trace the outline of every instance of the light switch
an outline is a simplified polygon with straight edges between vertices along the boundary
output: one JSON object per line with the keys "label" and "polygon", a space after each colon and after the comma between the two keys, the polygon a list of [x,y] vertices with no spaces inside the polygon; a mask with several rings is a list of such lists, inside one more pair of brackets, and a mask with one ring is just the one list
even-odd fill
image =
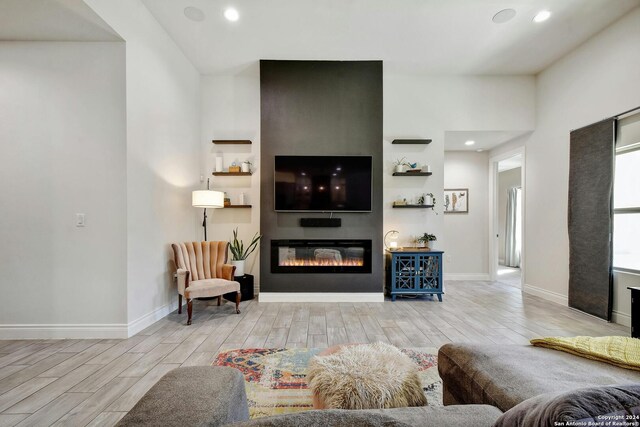
{"label": "light switch", "polygon": [[76,216],[76,227],[85,227],[85,214],[83,213],[77,213]]}

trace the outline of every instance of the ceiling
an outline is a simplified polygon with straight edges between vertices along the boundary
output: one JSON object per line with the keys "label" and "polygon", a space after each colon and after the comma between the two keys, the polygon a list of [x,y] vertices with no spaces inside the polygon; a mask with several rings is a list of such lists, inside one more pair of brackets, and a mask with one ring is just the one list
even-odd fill
{"label": "ceiling", "polygon": [[[445,151],[467,151],[488,150],[531,132],[529,131],[446,131],[444,141]],[[470,146],[464,144],[468,141],[476,142]]]}
{"label": "ceiling", "polygon": [[87,5],[81,0],[0,0],[0,40],[5,41],[122,41],[118,34],[112,29]]}
{"label": "ceiling", "polygon": [[[141,0],[177,43],[202,74],[210,74],[239,71],[260,59],[337,60],[382,59],[387,71],[432,73],[437,74],[536,74],[589,38],[640,4],[640,0],[341,0],[269,0]],[[517,13],[511,21],[501,24],[492,23],[492,16],[504,8],[514,8]],[[204,11],[205,19],[200,22],[191,21],[184,16],[184,7],[196,7]],[[231,5],[239,11],[240,19],[236,22],[228,22],[223,16],[224,9]],[[551,19],[543,23],[532,23],[533,16],[543,8],[552,11]]]}

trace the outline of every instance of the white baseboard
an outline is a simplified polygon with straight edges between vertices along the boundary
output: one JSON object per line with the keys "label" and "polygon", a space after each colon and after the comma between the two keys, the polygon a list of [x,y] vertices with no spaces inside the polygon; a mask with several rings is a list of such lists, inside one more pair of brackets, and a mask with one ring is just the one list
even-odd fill
{"label": "white baseboard", "polygon": [[631,327],[631,316],[628,314],[619,312],[615,310],[613,310],[612,315],[612,322],[623,325],[624,326]]}
{"label": "white baseboard", "polygon": [[530,285],[526,284],[522,287],[522,291],[531,295],[533,295],[541,298],[564,306],[568,306],[568,297],[565,295]]}
{"label": "white baseboard", "polygon": [[178,307],[177,302],[171,302],[152,311],[131,322],[128,323],[127,328],[127,337],[130,337],[150,326],[159,320],[165,317],[170,313],[174,311]]}
{"label": "white baseboard", "polygon": [[0,325],[0,340],[15,339],[125,339],[130,337],[141,331],[166,316],[177,308],[177,302],[172,302],[156,309],[149,313],[127,324],[8,324]]}
{"label": "white baseboard", "polygon": [[258,295],[259,302],[384,302],[384,293],[327,293],[323,292],[303,293],[294,292],[290,293],[270,292],[260,292]]}
{"label": "white baseboard", "polygon": [[6,324],[0,326],[0,339],[6,340],[7,339],[118,339],[127,338],[127,324]]}
{"label": "white baseboard", "polygon": [[490,279],[489,275],[484,273],[453,273],[449,274],[445,273],[442,278],[446,281],[448,280],[451,281],[489,281]]}

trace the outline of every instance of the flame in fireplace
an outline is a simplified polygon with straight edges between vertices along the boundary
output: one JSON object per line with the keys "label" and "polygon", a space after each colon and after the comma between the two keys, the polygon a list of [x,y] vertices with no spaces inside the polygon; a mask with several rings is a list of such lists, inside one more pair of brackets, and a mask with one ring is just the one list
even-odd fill
{"label": "flame in fireplace", "polygon": [[358,259],[352,258],[343,260],[331,259],[312,259],[294,258],[289,259],[285,259],[280,261],[278,266],[305,266],[316,267],[351,266],[356,267],[360,267],[364,265],[363,259]]}

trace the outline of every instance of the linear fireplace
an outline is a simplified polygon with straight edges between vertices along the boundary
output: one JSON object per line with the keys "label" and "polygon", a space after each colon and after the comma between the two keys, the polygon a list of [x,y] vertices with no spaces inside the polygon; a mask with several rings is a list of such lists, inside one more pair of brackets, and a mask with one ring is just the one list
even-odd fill
{"label": "linear fireplace", "polygon": [[347,239],[333,240],[271,240],[271,273],[371,273],[371,254],[372,240],[351,240]]}

